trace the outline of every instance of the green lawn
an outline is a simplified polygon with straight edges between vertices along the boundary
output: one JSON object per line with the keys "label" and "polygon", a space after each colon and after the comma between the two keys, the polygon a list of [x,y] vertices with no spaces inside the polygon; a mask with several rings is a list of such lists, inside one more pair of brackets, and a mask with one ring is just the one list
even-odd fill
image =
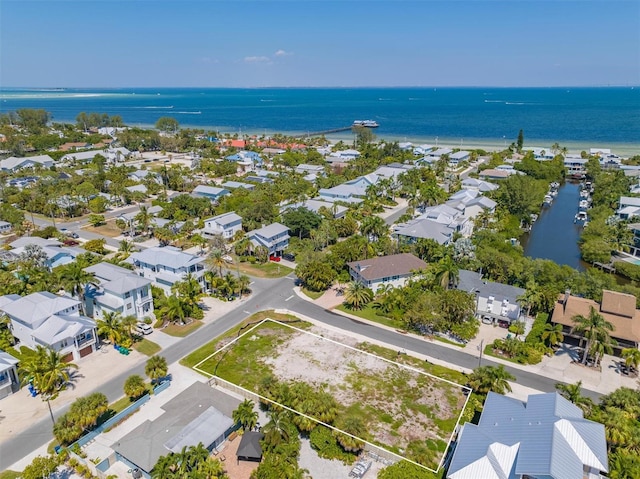
{"label": "green lawn", "polygon": [[[243,328],[250,324],[259,322],[267,318],[275,319],[281,321],[294,321],[298,319],[293,316],[280,314],[273,311],[262,311],[245,319],[238,325],[206,344],[199,348],[180,360],[180,364],[192,368],[201,361],[215,352],[221,347],[220,343],[224,340],[237,337]],[[295,327],[300,327],[297,323]]]}
{"label": "green lawn", "polygon": [[393,320],[387,317],[378,314],[376,309],[372,307],[372,303],[369,303],[366,307],[360,310],[354,310],[346,307],[342,304],[336,307],[337,310],[356,316],[360,317],[364,319],[395,328],[401,328],[404,326],[401,322]]}
{"label": "green lawn", "polygon": [[6,471],[0,472],[0,479],[18,479],[21,477],[21,473],[19,472],[8,470],[4,470]]}
{"label": "green lawn", "polygon": [[192,320],[191,322],[183,326],[179,325],[175,323],[171,323],[163,329],[163,332],[172,336],[179,337],[184,337],[190,334],[197,329],[203,325],[202,321],[198,320]]}
{"label": "green lawn", "polygon": [[140,341],[134,343],[133,348],[137,351],[148,356],[152,356],[159,352],[161,348],[158,344],[147,339],[144,338]]}
{"label": "green lawn", "polygon": [[246,262],[242,263],[238,263],[238,267],[241,273],[256,277],[269,278],[277,278],[284,277],[294,271],[290,268],[278,263],[269,261],[268,263],[262,264],[257,263],[253,264]]}
{"label": "green lawn", "polygon": [[313,300],[317,299],[323,295],[325,291],[317,292],[311,291],[305,287],[302,287],[301,290],[305,295]]}

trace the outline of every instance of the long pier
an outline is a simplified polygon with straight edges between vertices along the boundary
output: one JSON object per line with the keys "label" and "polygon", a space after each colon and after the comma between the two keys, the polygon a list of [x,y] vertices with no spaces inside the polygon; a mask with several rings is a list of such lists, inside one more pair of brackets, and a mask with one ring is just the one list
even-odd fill
{"label": "long pier", "polygon": [[352,130],[353,125],[348,125],[350,126],[337,128],[334,129],[317,132],[309,133],[306,134],[305,137],[317,136],[321,136],[329,134],[343,132]]}

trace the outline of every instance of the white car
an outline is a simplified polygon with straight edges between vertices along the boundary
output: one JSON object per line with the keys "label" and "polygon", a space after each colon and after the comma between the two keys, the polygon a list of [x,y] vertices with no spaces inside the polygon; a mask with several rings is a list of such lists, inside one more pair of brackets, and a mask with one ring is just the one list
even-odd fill
{"label": "white car", "polygon": [[140,334],[143,335],[147,335],[152,333],[153,332],[153,328],[148,324],[142,323],[138,323],[136,326],[135,331]]}

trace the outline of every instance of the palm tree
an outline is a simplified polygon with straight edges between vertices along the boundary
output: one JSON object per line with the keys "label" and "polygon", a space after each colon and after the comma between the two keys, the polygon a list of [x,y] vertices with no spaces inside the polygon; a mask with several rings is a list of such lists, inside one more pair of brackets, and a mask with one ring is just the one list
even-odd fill
{"label": "palm tree", "polygon": [[217,269],[220,276],[222,276],[222,272],[223,268],[226,264],[223,251],[219,249],[212,249],[208,256],[206,260],[207,265],[213,270]]}
{"label": "palm tree", "polygon": [[240,298],[242,298],[242,296],[245,292],[249,292],[250,294],[249,286],[251,282],[251,279],[246,275],[243,274],[238,276],[237,280],[238,282],[238,286],[240,294]]}
{"label": "palm tree", "polygon": [[98,334],[105,337],[113,344],[118,344],[122,338],[123,329],[122,318],[119,312],[104,312],[102,318],[96,320],[97,330]]}
{"label": "palm tree", "polygon": [[598,367],[602,358],[603,358],[604,354],[613,354],[613,346],[617,345],[617,341],[611,338],[607,335],[598,338],[598,340],[594,341],[589,352],[594,358],[594,367]]}
{"label": "palm tree", "polygon": [[594,307],[590,307],[590,312],[588,316],[576,315],[571,318],[574,323],[573,331],[582,335],[583,339],[587,340],[582,360],[582,365],[586,364],[587,358],[593,347],[593,343],[601,342],[608,343],[609,335],[609,331],[613,331],[615,328],[610,322],[606,321],[604,317],[596,311]]}
{"label": "palm tree", "polygon": [[369,288],[359,281],[352,281],[346,286],[344,303],[355,310],[360,310],[370,302],[373,298],[373,293]]}
{"label": "palm tree", "polygon": [[209,457],[205,460],[200,462],[197,467],[196,472],[199,474],[198,477],[202,477],[204,479],[224,479],[228,478],[225,472],[224,468],[222,464],[219,460],[214,458]]}
{"label": "palm tree", "polygon": [[166,359],[162,356],[155,355],[148,359],[145,366],[145,374],[153,381],[158,379],[167,375],[168,369]]}
{"label": "palm tree", "polygon": [[47,402],[52,421],[55,424],[50,402],[58,396],[59,392],[65,389],[70,380],[69,368],[77,369],[77,365],[70,363],[65,363],[61,354],[52,349],[38,345],[34,353],[30,354],[21,362],[20,367],[23,379],[23,384],[31,383],[41,396],[42,399]]}
{"label": "palm tree", "polygon": [[166,299],[165,303],[160,312],[162,318],[171,322],[183,322],[186,316],[185,305],[183,301],[179,298],[175,296],[170,296]]}
{"label": "palm tree", "polygon": [[146,391],[146,386],[142,377],[138,375],[130,375],[126,380],[123,387],[124,392],[129,398],[136,399],[142,396]]}
{"label": "palm tree", "polygon": [[334,431],[333,434],[343,449],[349,452],[355,452],[359,451],[363,448],[364,444],[359,438],[363,436],[366,432],[366,428],[361,418],[354,416],[348,416],[338,419],[336,426],[340,431]]}
{"label": "palm tree", "polygon": [[585,416],[590,415],[594,405],[591,399],[582,395],[582,381],[579,381],[574,384],[569,384],[557,383],[555,386],[559,394],[583,410]]}
{"label": "palm tree", "polygon": [[148,210],[147,206],[141,205],[138,213],[134,218],[134,220],[141,229],[141,230],[146,236],[149,233],[152,220],[153,220],[153,216]]}
{"label": "palm tree", "polygon": [[633,369],[637,369],[637,368],[640,363],[640,351],[636,348],[626,348],[621,351],[621,356],[624,360],[626,366],[629,370]]}
{"label": "palm tree", "polygon": [[435,279],[443,288],[448,289],[456,285],[459,278],[459,269],[457,265],[450,256],[444,256],[436,265]]}
{"label": "palm tree", "polygon": [[251,430],[257,425],[258,419],[258,414],[254,407],[255,405],[253,401],[246,399],[232,412],[232,417],[235,422],[240,424],[243,430]]}
{"label": "palm tree", "polygon": [[548,347],[553,348],[564,340],[563,328],[561,324],[557,324],[547,323],[544,330],[541,334],[541,338],[545,343]]}
{"label": "palm tree", "polygon": [[73,296],[77,297],[80,302],[80,311],[83,316],[85,314],[84,305],[84,296],[86,287],[90,285],[97,287],[98,283],[94,273],[88,272],[83,269],[81,264],[77,262],[73,262],[61,267],[60,279],[64,289],[70,293]]}
{"label": "palm tree", "polygon": [[361,221],[360,230],[363,236],[367,237],[367,241],[376,241],[387,234],[389,231],[389,226],[385,223],[383,219],[377,216],[368,216]]}
{"label": "palm tree", "polygon": [[120,241],[119,245],[119,249],[118,251],[122,253],[124,258],[128,258],[132,252],[136,250],[134,242],[124,239]]}
{"label": "palm tree", "polygon": [[481,394],[487,394],[490,390],[499,394],[504,394],[507,392],[511,392],[512,389],[508,381],[512,381],[517,379],[505,369],[503,365],[497,367],[489,366],[482,366],[475,369],[469,377],[468,385],[478,393]]}
{"label": "palm tree", "polygon": [[132,333],[134,328],[137,324],[138,323],[138,319],[136,316],[132,315],[128,315],[124,317],[123,316],[120,322],[123,328],[128,334],[130,339],[133,340],[133,333]]}
{"label": "palm tree", "polygon": [[288,440],[290,427],[290,413],[285,410],[277,411],[273,409],[270,413],[270,421],[264,426],[263,431],[265,435],[264,439],[267,444],[274,446]]}

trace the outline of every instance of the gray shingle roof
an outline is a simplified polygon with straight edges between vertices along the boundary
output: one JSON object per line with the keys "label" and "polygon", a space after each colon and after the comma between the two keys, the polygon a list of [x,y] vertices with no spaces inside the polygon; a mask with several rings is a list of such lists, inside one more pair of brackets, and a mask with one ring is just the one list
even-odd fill
{"label": "gray shingle roof", "polygon": [[432,239],[441,244],[446,244],[452,237],[455,230],[447,225],[430,219],[422,219],[399,225],[394,228],[394,234],[397,235],[420,239]]}
{"label": "gray shingle roof", "polygon": [[242,221],[242,217],[241,217],[234,212],[229,212],[217,216],[206,219],[205,222],[214,221],[222,226],[230,224],[237,221]]}
{"label": "gray shingle roof", "polygon": [[365,280],[371,281],[397,275],[406,275],[418,270],[425,268],[427,265],[423,260],[409,253],[403,253],[401,254],[392,255],[352,262],[348,263],[349,268],[359,273]]}
{"label": "gray shingle roof", "polygon": [[145,286],[151,283],[151,280],[142,277],[127,269],[106,262],[102,262],[83,269],[86,271],[93,273],[100,282],[100,284],[104,290],[120,295],[125,293]]}
{"label": "gray shingle roof", "polygon": [[46,344],[52,345],[62,340],[74,338],[81,333],[93,330],[96,326],[96,322],[87,317],[80,316],[58,315],[52,315],[39,327],[32,333],[35,338]]}
{"label": "gray shingle roof", "polygon": [[246,234],[250,237],[254,235],[258,235],[264,238],[269,239],[281,234],[289,232],[289,228],[281,224],[276,222],[258,229],[253,230]]}
{"label": "gray shingle roof", "polygon": [[468,292],[479,291],[479,296],[484,297],[493,296],[497,302],[506,299],[513,304],[517,303],[517,299],[525,293],[524,289],[517,287],[500,283],[483,280],[481,275],[477,272],[465,270],[459,270],[459,277],[457,285],[457,289]]}

